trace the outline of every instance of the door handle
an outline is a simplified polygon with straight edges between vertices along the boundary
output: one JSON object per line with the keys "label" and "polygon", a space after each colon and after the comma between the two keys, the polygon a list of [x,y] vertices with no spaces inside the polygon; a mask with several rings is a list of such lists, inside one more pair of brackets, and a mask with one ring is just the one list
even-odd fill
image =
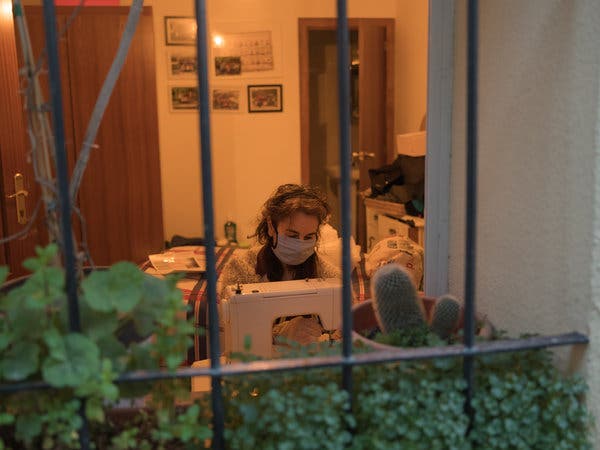
{"label": "door handle", "polygon": [[375,153],[371,152],[367,152],[361,151],[359,152],[352,152],[352,158],[355,160],[362,161],[366,159],[372,159],[376,157]]}
{"label": "door handle", "polygon": [[24,188],[24,176],[20,173],[16,173],[14,176],[14,181],[15,193],[5,196],[9,199],[15,198],[16,204],[17,222],[20,224],[26,224],[29,220],[27,216],[25,197],[27,197],[29,193]]}

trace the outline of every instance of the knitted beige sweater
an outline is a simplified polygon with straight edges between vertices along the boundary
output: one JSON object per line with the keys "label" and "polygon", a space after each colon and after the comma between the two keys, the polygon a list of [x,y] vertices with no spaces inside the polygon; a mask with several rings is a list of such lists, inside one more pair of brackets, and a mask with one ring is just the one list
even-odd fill
{"label": "knitted beige sweater", "polygon": [[[223,299],[226,295],[226,287],[231,285],[264,282],[268,280],[259,276],[256,272],[257,256],[262,247],[261,245],[257,245],[248,249],[236,249],[234,253],[223,269],[219,278],[218,292],[220,292]],[[325,260],[318,258],[317,263],[319,277],[324,278],[341,278],[341,270]]]}

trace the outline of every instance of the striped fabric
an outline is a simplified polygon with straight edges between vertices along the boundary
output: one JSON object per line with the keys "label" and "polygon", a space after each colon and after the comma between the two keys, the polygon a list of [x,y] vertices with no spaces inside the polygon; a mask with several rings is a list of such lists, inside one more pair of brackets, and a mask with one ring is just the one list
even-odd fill
{"label": "striped fabric", "polygon": [[[208,335],[204,332],[208,327],[208,315],[207,282],[205,278],[205,274],[189,274],[196,279],[193,287],[187,296],[188,312],[188,320],[193,319],[194,330],[195,328],[193,339],[194,343],[193,347],[188,350],[187,365],[191,365],[195,361],[208,358]],[[235,247],[218,247],[216,255],[216,266],[217,280],[220,275],[223,268],[235,251]],[[184,300],[186,300],[186,293],[184,289]]]}

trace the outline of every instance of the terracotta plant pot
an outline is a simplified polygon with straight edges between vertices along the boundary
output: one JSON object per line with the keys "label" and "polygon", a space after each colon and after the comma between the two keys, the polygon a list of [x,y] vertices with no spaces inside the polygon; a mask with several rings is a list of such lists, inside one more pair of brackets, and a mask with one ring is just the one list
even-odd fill
{"label": "terracotta plant pot", "polygon": [[[352,310],[353,322],[353,339],[363,343],[369,347],[382,350],[389,350],[397,347],[379,343],[362,335],[366,331],[371,331],[378,328],[379,325],[373,307],[373,301],[370,299],[353,306]],[[478,314],[476,320],[482,324],[477,331],[477,335],[486,338],[491,338],[494,334],[495,330],[493,326],[486,317]],[[428,297],[420,297],[423,304],[423,308],[428,323],[431,321],[437,300],[436,298]],[[456,329],[463,328],[463,317],[461,308],[461,316]]]}

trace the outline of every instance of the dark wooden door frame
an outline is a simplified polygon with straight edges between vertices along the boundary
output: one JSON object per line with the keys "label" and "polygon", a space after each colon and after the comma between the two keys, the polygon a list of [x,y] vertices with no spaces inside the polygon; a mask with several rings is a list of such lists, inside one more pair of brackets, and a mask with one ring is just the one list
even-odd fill
{"label": "dark wooden door frame", "polygon": [[[310,140],[309,67],[309,51],[308,40],[309,32],[315,30],[336,30],[336,18],[298,18],[299,39],[300,97],[300,129],[301,151],[301,179],[303,183],[309,183],[310,178],[309,147]],[[382,19],[376,18],[350,18],[348,24],[351,30],[358,30],[360,23],[385,26],[386,30],[386,59],[388,63],[386,67],[386,152],[388,161],[392,160],[395,154],[394,137],[394,81],[393,77],[394,69],[394,27],[395,19],[389,18]]]}

